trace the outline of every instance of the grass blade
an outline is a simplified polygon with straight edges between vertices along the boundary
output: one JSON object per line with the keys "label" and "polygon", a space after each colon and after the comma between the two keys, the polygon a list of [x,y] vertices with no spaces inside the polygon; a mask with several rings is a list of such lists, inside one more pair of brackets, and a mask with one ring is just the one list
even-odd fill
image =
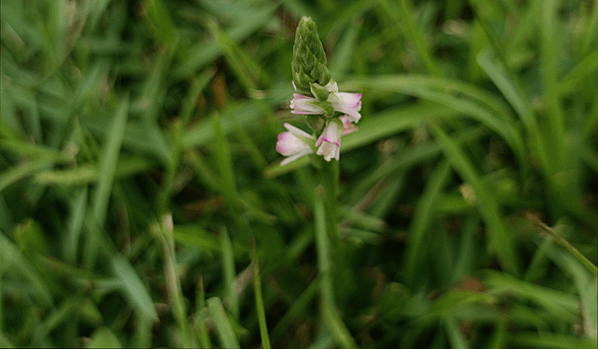
{"label": "grass blade", "polygon": [[262,341],[262,349],[269,349],[271,348],[266,321],[266,316],[264,306],[264,299],[263,301],[261,282],[259,264],[256,251],[255,252],[255,245],[252,249],[253,283],[255,295],[256,309],[257,310],[260,334]]}
{"label": "grass blade", "polygon": [[534,215],[528,214],[527,218],[533,222],[541,231],[547,234],[566,250],[576,259],[588,270],[595,276],[598,276],[598,268],[586,257],[577,249],[570,243],[562,237],[550,227],[545,224]]}
{"label": "grass blade", "polygon": [[48,167],[52,166],[59,162],[66,160],[63,155],[59,155],[55,157],[37,159],[33,161],[23,163],[13,167],[6,171],[0,175],[0,193],[5,189],[11,185],[32,175],[37,172],[41,171]]}
{"label": "grass blade", "polygon": [[90,348],[122,348],[122,346],[116,335],[107,327],[101,327],[96,329],[91,336],[90,341],[87,347]]}
{"label": "grass blade", "polygon": [[532,333],[512,334],[511,339],[512,342],[518,345],[522,345],[528,348],[540,348],[563,349],[569,349],[573,348],[580,349],[595,349],[597,344],[596,341],[588,338],[578,338],[568,335],[542,332],[544,333]]}
{"label": "grass blade", "polygon": [[451,344],[451,348],[460,349],[465,349],[469,348],[469,347],[465,338],[461,332],[457,323],[456,319],[452,317],[448,317],[444,319],[445,328],[446,328],[449,341]]}
{"label": "grass blade", "polygon": [[0,231],[0,259],[2,262],[2,268],[0,271],[3,275],[9,267],[13,267],[27,279],[28,279],[36,290],[35,294],[37,299],[45,306],[49,306],[53,303],[52,294],[46,283],[34,267],[11,241]]}
{"label": "grass blade", "polygon": [[153,302],[146,288],[133,267],[123,256],[118,255],[112,258],[112,265],[113,271],[117,279],[121,282],[122,288],[125,293],[130,299],[139,313],[155,321],[159,319]]}
{"label": "grass blade", "polygon": [[333,312],[333,308],[328,304],[324,304],[323,309],[323,315],[324,319],[330,330],[330,331],[336,342],[341,348],[350,349],[357,349],[358,347],[354,339],[351,335],[349,331],[338,315]]}
{"label": "grass blade", "polygon": [[[356,85],[374,90],[395,92],[414,96],[438,103],[453,110],[471,117],[489,127],[498,134],[506,141],[517,156],[520,166],[526,166],[525,150],[523,140],[513,125],[511,117],[501,101],[478,88],[472,85],[448,79],[416,76],[384,75],[376,77],[359,79],[352,82]],[[453,96],[449,91],[464,94],[467,98]]]}
{"label": "grass blade", "polygon": [[442,128],[435,123],[431,123],[432,130],[438,142],[443,148],[444,152],[452,166],[473,189],[478,208],[487,226],[488,236],[488,247],[491,251],[495,249],[502,266],[507,270],[515,275],[519,275],[519,267],[518,258],[515,249],[514,238],[506,228],[500,215],[498,203],[488,191],[476,172],[472,164],[459,147],[444,131]]}
{"label": "grass blade", "polygon": [[417,206],[409,231],[409,241],[406,252],[405,267],[411,284],[414,284],[416,277],[421,272],[420,264],[427,255],[425,245],[429,240],[434,238],[428,235],[427,231],[432,221],[434,210],[434,204],[437,200],[444,186],[448,180],[451,168],[449,163],[445,161],[437,166],[427,185],[421,198]]}
{"label": "grass blade", "polygon": [[201,348],[211,348],[210,337],[207,329],[206,322],[208,317],[207,312],[205,297],[205,292],[203,283],[203,279],[200,275],[196,288],[197,288],[196,293],[196,323],[195,327],[197,331],[196,334],[198,340]]}
{"label": "grass blade", "polygon": [[129,104],[127,96],[119,105],[111,124],[103,154],[100,164],[99,177],[97,188],[93,196],[91,209],[94,226],[96,227],[89,232],[84,258],[84,263],[87,269],[91,270],[95,265],[99,248],[98,242],[101,239],[99,229],[104,226],[108,209],[108,205],[111,194],[117,166],[120,154],[120,150],[125,132]]}
{"label": "grass blade", "polygon": [[93,215],[100,227],[104,224],[106,217],[108,203],[114,180],[125,129],[129,104],[127,96],[120,104],[117,109],[108,134],[108,137],[100,166],[98,186],[93,199],[92,207]]}
{"label": "grass blade", "polygon": [[207,300],[208,308],[212,317],[221,342],[222,347],[227,348],[241,348],[238,342],[233,329],[226,314],[222,303],[220,299],[216,297],[213,297]]}
{"label": "grass blade", "polygon": [[226,228],[223,226],[220,230],[220,245],[222,250],[223,268],[223,276],[225,288],[226,299],[230,307],[231,312],[234,316],[235,319],[238,319],[239,313],[239,299],[236,288],[235,278],[236,274],[235,267],[235,261],[232,243],[229,236]]}

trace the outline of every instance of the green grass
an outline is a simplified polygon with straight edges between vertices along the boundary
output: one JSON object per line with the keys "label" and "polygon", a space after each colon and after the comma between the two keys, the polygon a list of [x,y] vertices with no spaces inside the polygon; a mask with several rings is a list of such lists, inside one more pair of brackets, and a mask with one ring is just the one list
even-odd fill
{"label": "green grass", "polygon": [[[35,347],[452,348],[597,348],[598,158],[598,6],[592,1],[459,1],[302,1],[141,0],[137,1],[34,1],[6,0],[1,2],[0,207],[0,347]],[[292,49],[295,26],[303,14],[316,21],[332,73],[342,91],[364,93],[359,131],[342,138],[338,203],[340,242],[328,233],[326,205],[319,193],[320,179],[306,157],[282,168],[274,145],[284,122],[305,126],[290,110]]]}

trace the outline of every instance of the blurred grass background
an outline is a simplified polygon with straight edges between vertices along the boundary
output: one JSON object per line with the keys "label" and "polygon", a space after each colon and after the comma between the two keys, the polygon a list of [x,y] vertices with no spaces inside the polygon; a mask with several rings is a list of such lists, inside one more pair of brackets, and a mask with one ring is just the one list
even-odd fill
{"label": "blurred grass background", "polygon": [[[598,215],[598,7],[594,1],[371,0],[342,1],[99,0],[1,1],[0,278],[0,347],[135,347],[358,348],[596,348],[596,278]],[[318,307],[323,268],[314,244],[321,212],[313,191],[319,180],[305,158],[283,168],[274,147],[284,121],[305,127],[290,111],[292,45],[296,23],[304,14],[315,19],[328,56],[330,70],[343,91],[364,93],[360,131],[343,137],[339,202],[342,240],[333,253],[332,277],[335,309]]]}

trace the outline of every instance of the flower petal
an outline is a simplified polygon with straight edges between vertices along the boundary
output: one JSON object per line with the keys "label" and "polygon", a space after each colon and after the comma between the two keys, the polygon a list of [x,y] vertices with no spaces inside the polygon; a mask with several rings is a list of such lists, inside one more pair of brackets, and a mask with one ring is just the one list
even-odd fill
{"label": "flower petal", "polygon": [[336,93],[330,97],[329,96],[329,100],[333,105],[335,110],[345,114],[349,116],[351,121],[356,123],[360,120],[361,116],[359,112],[361,109],[361,93]]}
{"label": "flower petal", "polygon": [[342,133],[341,135],[343,136],[351,133],[357,131],[357,127],[351,122],[351,117],[347,115],[339,116],[339,120],[341,120],[343,127]]}
{"label": "flower petal", "polygon": [[324,143],[318,148],[316,155],[321,155],[323,156],[325,160],[329,162],[332,158],[334,158],[338,161],[340,157],[340,144]]}
{"label": "flower petal", "polygon": [[292,109],[291,113],[296,114],[308,114],[313,115],[324,114],[324,111],[320,108],[314,105],[313,102],[317,102],[317,99],[299,94],[294,92],[293,97],[290,103],[290,108]]}
{"label": "flower petal", "polygon": [[290,124],[286,123],[282,125],[294,135],[297,136],[299,136],[311,139],[315,139],[315,137],[296,127]]}
{"label": "flower petal", "polygon": [[360,93],[350,93],[338,92],[340,93],[336,93],[336,94],[344,105],[351,109],[356,109],[359,111],[361,108],[361,100],[362,94]]}
{"label": "flower petal", "polygon": [[283,166],[291,162],[296,160],[301,157],[309,154],[313,152],[311,151],[309,152],[301,152],[293,155],[286,158],[281,161],[280,165]]}
{"label": "flower petal", "polygon": [[332,158],[339,159],[340,153],[340,138],[342,130],[342,121],[333,119],[329,121],[324,130],[316,142],[314,146],[318,147],[316,154],[318,155],[322,155],[326,161],[330,161]]}
{"label": "flower petal", "polygon": [[285,165],[293,161],[302,156],[313,153],[313,145],[315,138],[302,130],[295,127],[287,123],[283,124],[288,131],[287,132],[283,132],[278,135],[278,139],[276,147],[276,151],[283,155],[288,157],[281,162],[281,166]]}
{"label": "flower petal", "polygon": [[332,80],[325,86],[327,88],[329,92],[334,93],[338,93],[338,86],[336,82]]}

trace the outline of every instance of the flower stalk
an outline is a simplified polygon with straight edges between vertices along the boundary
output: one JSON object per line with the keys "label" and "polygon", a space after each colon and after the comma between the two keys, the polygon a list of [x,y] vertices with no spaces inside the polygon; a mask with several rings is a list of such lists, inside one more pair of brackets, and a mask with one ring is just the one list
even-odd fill
{"label": "flower stalk", "polygon": [[338,220],[338,209],[337,198],[338,190],[339,168],[339,161],[323,161],[320,157],[320,175],[324,191],[324,195],[323,199],[324,203],[324,207],[326,214],[326,228],[330,241],[330,245],[334,247],[337,246],[340,240]]}
{"label": "flower stalk", "polygon": [[308,127],[312,129],[312,135],[290,124],[283,124],[287,131],[279,134],[276,150],[285,157],[281,162],[282,167],[304,155],[310,155],[314,165],[319,170],[321,185],[316,192],[316,200],[314,209],[319,270],[322,277],[322,299],[324,308],[334,306],[334,302],[332,282],[335,254],[340,241],[338,219],[337,195],[339,190],[339,165],[342,136],[357,131],[356,123],[361,120],[361,93],[339,92],[337,83],[332,77],[327,67],[327,59],[314,22],[309,18],[303,17],[297,27],[293,49],[292,73],[294,93],[290,104],[291,114],[302,115]]}

